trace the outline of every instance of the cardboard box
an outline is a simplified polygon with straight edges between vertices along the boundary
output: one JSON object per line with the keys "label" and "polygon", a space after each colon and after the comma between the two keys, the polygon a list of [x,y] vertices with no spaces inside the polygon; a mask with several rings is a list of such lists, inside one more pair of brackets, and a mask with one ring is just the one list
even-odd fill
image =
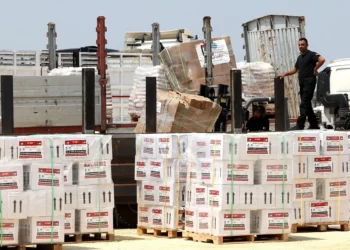
{"label": "cardboard box", "polygon": [[164,206],[152,206],[150,212],[150,227],[153,228],[160,228],[165,229],[165,219],[164,210]]}
{"label": "cardboard box", "polygon": [[230,184],[237,185],[254,185],[254,161],[232,161],[233,163],[230,161],[216,161],[215,164],[215,184]]}
{"label": "cardboard box", "polygon": [[84,185],[98,185],[114,183],[112,182],[111,169],[111,161],[107,160],[104,160],[100,161],[81,161],[73,164],[73,184]]}
{"label": "cardboard box", "polygon": [[216,161],[221,160],[227,160],[231,161],[232,160],[233,162],[240,159],[239,152],[239,146],[238,146],[240,141],[241,135],[218,134],[209,134],[205,135],[208,138],[209,142],[209,157],[207,157]]}
{"label": "cardboard box", "polygon": [[214,236],[224,236],[239,235],[243,235],[250,234],[251,231],[250,226],[250,212],[247,210],[236,210],[232,211],[228,210],[213,210],[213,227],[211,231]]}
{"label": "cardboard box", "polygon": [[170,183],[159,183],[157,186],[155,204],[165,206],[184,206],[185,204],[185,194],[186,184],[184,183],[174,183],[168,182]]}
{"label": "cardboard box", "polygon": [[115,203],[114,202],[114,184],[105,184],[101,185],[94,185],[82,186],[78,186],[78,209],[88,209],[100,207],[103,208],[114,208]]}
{"label": "cardboard box", "polygon": [[330,201],[318,200],[320,201],[306,202],[305,203],[305,210],[306,220],[305,218],[306,223],[311,222],[332,222],[334,223],[338,221],[348,221],[349,203],[348,201],[340,201],[342,202],[334,201]]}
{"label": "cardboard box", "polygon": [[78,209],[78,187],[77,185],[73,185],[71,186],[65,186],[64,189],[64,204],[65,210],[71,210]]}
{"label": "cardboard box", "polygon": [[65,210],[64,225],[64,233],[67,234],[74,234],[75,232],[75,210]]}
{"label": "cardboard box", "polygon": [[64,189],[54,188],[54,191],[50,190],[30,190],[25,192],[28,196],[28,217],[40,217],[53,216],[51,215],[58,216],[64,216]]}
{"label": "cardboard box", "polygon": [[305,201],[311,201],[316,200],[316,179],[302,179],[300,180],[295,180],[293,184],[293,195],[292,202],[299,202],[300,200]]}
{"label": "cardboard box", "polygon": [[5,140],[10,137],[7,137],[4,136],[0,138],[0,164],[5,164],[3,163],[7,162],[5,155],[6,148],[5,147]]}
{"label": "cardboard box", "polygon": [[151,206],[141,206],[139,203],[138,208],[138,227],[150,227],[150,212]]}
{"label": "cardboard box", "polygon": [[178,135],[162,134],[158,134],[157,137],[157,159],[178,159],[179,153],[179,144],[178,146],[179,140]]}
{"label": "cardboard box", "polygon": [[1,240],[2,246],[8,246],[15,245],[19,244],[19,220],[2,220],[2,227],[1,225],[2,232],[2,236]]}
{"label": "cardboard box", "polygon": [[259,210],[257,211],[251,211],[251,233],[270,234],[280,234],[284,233],[286,234],[291,232],[291,210]]}
{"label": "cardboard box", "polygon": [[309,156],[309,163],[308,174],[309,178],[333,178],[349,176],[349,155],[330,155],[326,156]]}
{"label": "cardboard box", "polygon": [[[25,192],[2,192],[1,196],[2,210],[2,219],[12,219],[10,220],[26,219],[28,216],[28,194]],[[36,207],[39,208],[40,210],[40,207]]]}
{"label": "cardboard box", "polygon": [[335,178],[333,179],[317,179],[317,193],[316,198],[319,200],[325,200],[329,201],[340,200],[349,200],[349,180],[346,178]]}
{"label": "cardboard box", "polygon": [[176,229],[180,230],[184,229],[185,223],[185,208],[180,206],[178,210],[177,207],[164,207],[165,221],[165,227],[168,229],[176,230]]}
{"label": "cardboard box", "polygon": [[284,159],[286,160],[258,160],[255,165],[254,174],[254,179],[256,184],[261,184],[265,185],[274,184],[292,184],[293,182],[292,174],[293,164],[293,160]]}
{"label": "cardboard box", "polygon": [[154,182],[140,182],[139,181],[138,186],[139,184],[138,193],[141,197],[142,198],[138,198],[138,204],[145,205],[155,205],[158,193],[158,183]]}
{"label": "cardboard box", "polygon": [[203,206],[204,207],[208,206],[208,188],[206,185],[194,184],[187,183],[186,188],[186,201],[185,206],[188,207],[199,207]]}
{"label": "cardboard box", "polygon": [[321,140],[321,154],[324,155],[331,155],[348,154],[349,150],[348,149],[349,146],[347,132],[335,131],[322,131]]}
{"label": "cardboard box", "polygon": [[55,216],[53,222],[51,217],[32,217],[24,220],[20,220],[20,242],[23,244],[52,243],[50,242],[57,243],[64,243],[64,216],[59,216],[61,217]]}
{"label": "cardboard box", "polygon": [[24,190],[23,183],[23,166],[18,164],[14,164],[12,165],[6,164],[8,165],[4,165],[0,166],[0,189],[3,193],[6,191],[16,191],[21,192]]}
{"label": "cardboard box", "polygon": [[185,230],[191,232],[197,232],[197,226],[198,222],[196,210],[194,207],[186,207],[185,210]]}
{"label": "cardboard box", "polygon": [[207,189],[208,189],[208,201],[209,207],[211,207],[222,210],[225,209],[229,209],[232,207],[236,207],[236,206],[239,202],[239,196],[240,192],[239,186],[223,185],[209,185]]}
{"label": "cardboard box", "polygon": [[304,156],[301,155],[297,156],[293,156],[293,169],[292,174],[294,179],[306,179],[308,178],[309,160],[308,156]]}
{"label": "cardboard box", "polygon": [[306,223],[305,220],[306,219],[305,212],[305,205],[303,205],[307,202],[302,201],[304,202],[298,201],[300,202],[294,202],[293,205],[292,212],[292,216],[291,220],[292,224],[297,224],[302,225]]}
{"label": "cardboard box", "polygon": [[156,159],[157,157],[157,139],[155,135],[149,134],[141,135],[143,134],[137,134],[136,137],[136,157],[138,160],[143,159],[141,160],[150,159]]}
{"label": "cardboard box", "polygon": [[113,231],[113,208],[101,208],[100,211],[97,207],[92,209],[76,210],[76,232],[79,233],[90,233],[105,232],[109,232]]}
{"label": "cardboard box", "polygon": [[64,181],[64,185],[67,186],[73,185],[73,162],[67,161],[69,162],[64,162],[63,167]]}
{"label": "cardboard box", "polygon": [[[63,162],[63,153],[62,142],[61,138],[55,137],[53,136],[49,137],[44,135],[42,136],[30,136],[6,137],[5,144],[5,162],[10,163],[22,164],[33,163],[51,163],[52,160],[55,164],[59,164]],[[53,154],[53,159],[51,156],[51,140],[52,138]]]}
{"label": "cardboard box", "polygon": [[40,190],[51,189],[53,185],[54,187],[63,189],[64,185],[63,164],[56,164],[52,166],[51,164],[30,164],[23,166],[24,184],[24,190]]}
{"label": "cardboard box", "polygon": [[211,234],[212,224],[212,213],[211,215],[212,209],[208,208],[199,208],[197,209],[196,210],[197,229],[196,232],[202,234]]}
{"label": "cardboard box", "polygon": [[257,186],[247,185],[240,185],[239,188],[240,192],[239,193],[239,201],[237,205],[233,207],[236,209],[250,210],[254,210],[258,209],[258,205],[257,207],[258,202],[257,195],[258,195],[258,191]]}
{"label": "cardboard box", "polygon": [[198,159],[197,162],[196,167],[197,165],[196,176],[197,178],[193,181],[199,184],[208,185],[212,185],[210,184],[214,183],[214,160],[210,159]]}
{"label": "cardboard box", "polygon": [[177,182],[178,180],[182,182],[186,181],[187,180],[183,177],[187,175],[186,173],[187,171],[186,166],[179,167],[179,163],[177,159],[170,159],[166,160],[162,159],[159,160],[153,159],[147,161],[147,165],[149,173],[149,178],[147,179],[151,181],[168,182]]}
{"label": "cardboard box", "polygon": [[257,197],[257,204],[258,202],[257,207],[260,209],[287,209],[292,208],[293,204],[292,200],[293,190],[292,192],[293,186],[294,185],[287,185],[277,184],[275,185],[257,185],[258,194]]}
{"label": "cardboard box", "polygon": [[319,131],[313,132],[314,131],[309,131],[307,132],[293,132],[293,152],[294,156],[298,156],[303,155],[301,156],[316,155],[314,156],[320,155],[320,140],[321,140]]}
{"label": "cardboard box", "polygon": [[276,184],[276,208],[279,209],[292,209],[293,207],[292,197],[293,193],[293,185],[286,185]]}

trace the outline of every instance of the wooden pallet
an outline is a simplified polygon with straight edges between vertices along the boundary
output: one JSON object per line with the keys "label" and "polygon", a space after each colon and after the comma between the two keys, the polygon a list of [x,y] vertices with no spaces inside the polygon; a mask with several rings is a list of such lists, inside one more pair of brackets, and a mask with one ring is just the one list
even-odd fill
{"label": "wooden pallet", "polygon": [[269,241],[267,242],[276,241],[288,241],[288,234],[252,234],[229,236],[215,236],[208,234],[202,234],[185,231],[183,231],[182,234],[183,238],[186,238],[194,241],[203,242],[212,242],[216,245],[220,245],[226,243],[245,243],[258,242],[262,242]]}
{"label": "wooden pallet", "polygon": [[64,244],[69,243],[77,243],[88,242],[107,241],[114,241],[115,239],[114,231],[109,233],[94,233],[80,234],[82,233],[69,234],[65,235],[65,240]]}
{"label": "wooden pallet", "polygon": [[296,233],[298,232],[298,228],[308,229],[309,228],[313,228],[317,227],[317,231],[322,232],[327,231],[328,227],[328,226],[335,225],[340,225],[340,230],[343,231],[349,231],[349,222],[347,221],[342,221],[340,222],[326,222],[310,223],[306,223],[302,225],[297,224],[293,224],[292,227],[291,231],[292,233]]}
{"label": "wooden pallet", "polygon": [[[178,230],[168,229],[158,229],[147,227],[138,227],[137,230],[137,234],[141,236],[142,235],[152,235],[158,237],[175,238],[181,238],[181,231],[180,233]],[[149,233],[148,234],[148,230],[153,230],[153,234]],[[178,234],[179,232],[180,234]]]}
{"label": "wooden pallet", "polygon": [[61,250],[63,249],[62,244],[32,244],[30,245],[20,245],[6,246],[0,247],[0,250],[28,250],[32,249],[41,250]]}

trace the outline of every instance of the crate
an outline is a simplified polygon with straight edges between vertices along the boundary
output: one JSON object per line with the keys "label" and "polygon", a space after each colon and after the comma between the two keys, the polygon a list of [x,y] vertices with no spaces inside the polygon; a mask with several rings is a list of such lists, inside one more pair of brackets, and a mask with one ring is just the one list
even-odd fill
{"label": "crate", "polygon": [[292,227],[292,233],[297,233],[298,231],[298,229],[303,229],[303,231],[312,231],[316,226],[318,232],[323,232],[328,230],[328,226],[335,225],[339,225],[341,231],[349,231],[349,222],[347,221],[342,221],[338,222],[326,222],[310,223],[306,223],[302,225],[297,224],[293,224]]}
{"label": "crate", "polygon": [[115,239],[115,237],[114,232],[110,232],[108,233],[94,233],[80,234],[82,233],[69,234],[65,235],[65,244],[70,243],[78,243],[89,242],[108,241],[114,241]]}
{"label": "crate", "polygon": [[[156,237],[175,238],[180,238],[182,237],[181,232],[177,231],[179,230],[167,229],[158,229],[147,227],[138,227],[137,230],[137,234],[141,236],[142,235],[152,235]],[[148,230],[153,230],[153,234],[148,232]]]}

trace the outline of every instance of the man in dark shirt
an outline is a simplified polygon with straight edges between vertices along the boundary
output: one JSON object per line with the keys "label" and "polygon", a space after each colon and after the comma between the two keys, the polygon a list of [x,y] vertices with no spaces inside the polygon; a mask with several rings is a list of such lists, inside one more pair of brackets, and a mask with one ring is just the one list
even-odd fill
{"label": "man in dark shirt", "polygon": [[279,77],[283,78],[287,76],[292,75],[298,72],[300,91],[301,102],[300,107],[300,115],[298,118],[297,123],[295,127],[291,128],[291,130],[303,130],[305,125],[306,118],[307,116],[310,125],[309,129],[319,129],[316,117],[313,111],[312,105],[311,103],[313,96],[316,84],[316,77],[318,74],[318,69],[325,63],[325,59],[317,53],[312,51],[308,50],[308,42],[306,38],[301,38],[298,43],[300,54],[295,64],[294,68],[287,72],[283,74],[279,75]]}
{"label": "man in dark shirt", "polygon": [[249,119],[246,125],[246,127],[249,132],[264,131],[269,131],[269,121],[267,117],[265,116],[266,112],[265,108],[261,106],[258,106],[256,111],[255,111],[253,116]]}

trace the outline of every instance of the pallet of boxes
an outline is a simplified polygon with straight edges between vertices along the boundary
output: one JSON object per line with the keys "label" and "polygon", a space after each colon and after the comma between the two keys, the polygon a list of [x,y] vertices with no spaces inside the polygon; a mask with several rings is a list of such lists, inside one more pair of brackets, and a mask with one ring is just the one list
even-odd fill
{"label": "pallet of boxes", "polygon": [[[39,248],[46,249],[62,249],[62,245],[68,224],[74,233],[78,232],[85,233],[85,228],[89,226],[89,220],[85,218],[78,220],[75,211],[66,210],[72,202],[79,202],[77,187],[72,187],[67,191],[65,184],[73,173],[68,171],[67,164],[78,159],[84,161],[88,159],[88,155],[94,155],[104,149],[104,153],[99,154],[102,160],[111,158],[106,152],[107,144],[111,145],[109,137],[95,136],[73,136],[69,138],[57,136],[34,136],[2,137],[0,141],[0,207],[0,247],[10,246],[14,249],[24,249],[29,245],[35,245]],[[100,219],[96,219],[98,225],[94,232],[99,232],[99,227],[104,220],[98,213],[105,211],[101,201],[101,206],[95,206],[91,213],[95,212]],[[85,214],[86,210],[77,210],[77,214]],[[71,209],[86,209],[78,206]],[[67,219],[67,214],[70,214],[70,219]],[[89,191],[94,194],[90,186]],[[97,187],[102,188],[98,183]],[[113,229],[112,225],[108,229]],[[103,149],[99,150],[101,145]],[[113,218],[111,213],[109,217]]]}

